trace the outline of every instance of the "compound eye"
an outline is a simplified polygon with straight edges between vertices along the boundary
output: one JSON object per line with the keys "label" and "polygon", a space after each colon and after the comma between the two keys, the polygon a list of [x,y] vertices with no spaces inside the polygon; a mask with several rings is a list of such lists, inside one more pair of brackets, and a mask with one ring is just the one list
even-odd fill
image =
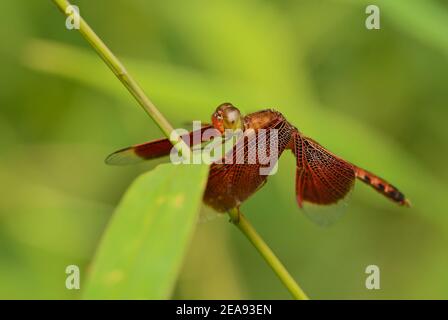
{"label": "compound eye", "polygon": [[239,110],[230,103],[223,103],[217,107],[215,113],[213,114],[214,124],[218,122],[222,132],[225,129],[231,129],[235,130],[238,129],[242,129],[241,116]]}
{"label": "compound eye", "polygon": [[236,129],[240,127],[240,120],[241,116],[239,110],[233,107],[229,108],[224,111],[224,124],[226,128],[232,129]]}
{"label": "compound eye", "polygon": [[228,108],[230,109],[225,110],[225,117],[226,121],[230,123],[234,123],[238,121],[240,117],[240,114],[238,110],[236,109],[232,109]]}

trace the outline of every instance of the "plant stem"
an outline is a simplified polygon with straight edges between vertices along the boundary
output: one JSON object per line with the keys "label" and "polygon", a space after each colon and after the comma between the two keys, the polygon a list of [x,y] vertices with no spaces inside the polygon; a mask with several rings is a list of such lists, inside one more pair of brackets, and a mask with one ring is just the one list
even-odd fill
{"label": "plant stem", "polygon": [[293,278],[284,266],[265,242],[242,213],[236,208],[228,212],[232,222],[249,240],[262,256],[281,281],[290,292],[293,297],[298,300],[308,300],[307,296]]}
{"label": "plant stem", "polygon": [[[82,35],[95,50],[112,71],[134,97],[146,112],[156,123],[165,135],[176,146],[181,152],[190,151],[190,149],[181,138],[180,136],[176,134],[171,125],[157,108],[145,94],[143,90],[128,72],[119,60],[96,34],[82,17],[79,17],[80,24],[78,29]],[[241,230],[263,257],[291,293],[295,299],[308,299],[307,297],[286,269],[244,216],[236,209],[229,211],[232,222]],[[66,16],[70,16],[70,12],[67,12],[67,8],[72,4],[67,0],[52,0],[56,5]]]}
{"label": "plant stem", "polygon": [[[163,115],[145,94],[143,90],[129,73],[120,61],[104,43],[82,17],[79,15],[79,31],[86,40],[95,50],[102,59],[133,96],[145,111],[156,123],[168,139],[170,139],[175,147],[182,152],[189,152],[190,149],[176,132],[171,125]],[[67,11],[67,7],[72,6],[68,0],[52,0],[62,12],[68,17],[71,15],[71,11]]]}

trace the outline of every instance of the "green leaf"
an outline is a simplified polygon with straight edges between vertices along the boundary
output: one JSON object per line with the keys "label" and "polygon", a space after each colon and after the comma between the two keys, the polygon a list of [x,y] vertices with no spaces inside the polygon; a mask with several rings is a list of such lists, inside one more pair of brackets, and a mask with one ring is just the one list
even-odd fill
{"label": "green leaf", "polygon": [[201,202],[209,167],[201,165],[178,165],[166,164],[158,167],[154,170],[138,177],[130,187],[121,201],[105,233],[97,253],[90,276],[87,282],[83,297],[87,299],[164,299],[169,298],[178,275],[184,254],[193,232]]}

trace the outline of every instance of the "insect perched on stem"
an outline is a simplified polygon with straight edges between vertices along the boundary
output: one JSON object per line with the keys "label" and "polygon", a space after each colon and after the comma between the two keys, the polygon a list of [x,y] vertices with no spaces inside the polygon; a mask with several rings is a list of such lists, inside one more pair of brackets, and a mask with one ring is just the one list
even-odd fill
{"label": "insect perched on stem", "polygon": [[[334,204],[345,197],[353,187],[356,178],[369,185],[387,198],[400,205],[409,206],[410,202],[406,198],[396,187],[372,173],[346,161],[335,155],[310,138],[305,136],[295,127],[288,122],[281,113],[271,109],[259,111],[245,116],[241,115],[239,110],[230,103],[220,104],[212,115],[212,124],[206,125],[197,131],[193,131],[181,138],[191,146],[196,142],[192,138],[194,134],[199,134],[203,138],[195,143],[200,143],[210,140],[203,133],[207,130],[213,130],[219,135],[226,135],[227,129],[236,130],[242,130],[243,135],[230,152],[211,164],[208,180],[203,199],[205,203],[221,213],[237,207],[264,185],[268,175],[260,173],[266,162],[261,160],[260,153],[250,153],[251,149],[262,146],[266,158],[275,153],[275,163],[285,149],[290,149],[295,156],[296,160],[296,168],[295,189],[298,206],[302,207],[304,202],[322,205]],[[147,160],[169,155],[173,146],[168,139],[160,139],[119,150],[110,155],[105,162],[109,164],[123,164],[134,163],[138,160]],[[274,132],[277,140],[274,148],[263,140],[268,140],[274,137]],[[260,138],[257,133],[262,131],[266,133]]]}

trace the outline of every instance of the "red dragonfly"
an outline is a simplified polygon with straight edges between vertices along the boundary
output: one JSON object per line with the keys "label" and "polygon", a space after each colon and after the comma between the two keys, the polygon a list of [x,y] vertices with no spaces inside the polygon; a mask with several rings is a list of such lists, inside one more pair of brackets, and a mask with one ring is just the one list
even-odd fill
{"label": "red dragonfly", "polygon": [[[244,134],[242,139],[247,138],[245,134],[255,132],[266,128],[269,136],[269,129],[276,129],[278,133],[277,155],[280,156],[285,149],[291,150],[296,157],[296,174],[295,189],[298,206],[302,207],[304,202],[322,205],[334,204],[345,197],[353,187],[356,178],[369,185],[386,197],[399,205],[410,206],[410,202],[406,198],[396,187],[374,174],[338,157],[310,138],[305,136],[295,127],[289,123],[281,113],[271,109],[259,111],[245,116],[241,115],[239,110],[230,103],[224,103],[217,107],[211,118],[213,124],[205,125],[200,129],[201,137],[203,132],[214,128],[219,134],[224,135],[226,129],[241,129]],[[219,212],[225,212],[233,208],[237,208],[249,197],[262,187],[267,182],[267,175],[261,175],[259,170],[263,165],[258,161],[248,163],[246,154],[244,163],[229,163],[224,161],[212,163],[210,168],[207,185],[203,198],[204,202]],[[108,156],[106,160],[106,164],[124,164],[133,163],[140,160],[147,160],[169,155],[173,146],[168,139],[160,139],[119,150]],[[185,142],[191,146],[192,137],[198,131],[194,131],[181,137]],[[234,148],[248,148],[249,139],[243,143],[236,144]],[[233,152],[231,156],[234,161],[237,153]]]}

